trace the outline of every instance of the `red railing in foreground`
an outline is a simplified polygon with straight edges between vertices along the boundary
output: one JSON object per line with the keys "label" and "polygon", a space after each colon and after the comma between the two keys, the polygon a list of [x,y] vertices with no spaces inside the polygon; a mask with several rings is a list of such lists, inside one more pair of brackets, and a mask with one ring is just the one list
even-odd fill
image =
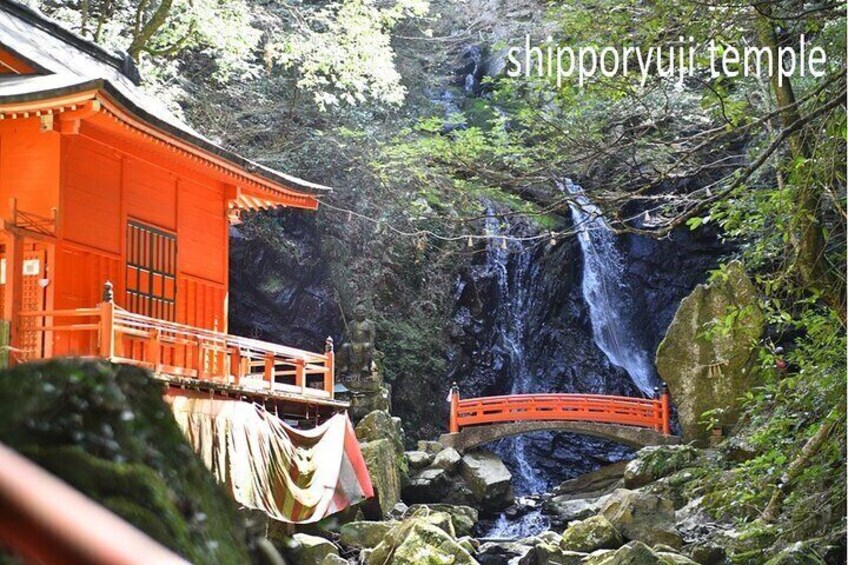
{"label": "red railing in foreground", "polygon": [[185,560],[155,542],[129,524],[4,445],[0,445],[0,543],[28,562],[45,564],[80,565],[184,564]]}
{"label": "red railing in foreground", "polygon": [[152,318],[126,311],[107,299],[95,308],[25,312],[21,313],[18,328],[23,336],[23,343],[31,344],[32,349],[20,352],[23,361],[61,356],[99,357],[116,362],[144,367],[163,378],[196,379],[230,385],[247,390],[268,390],[318,398],[332,399],[334,383],[334,355],[332,338],[327,338],[325,353],[314,353],[280,345]]}
{"label": "red railing in foreground", "polygon": [[665,435],[670,435],[670,401],[668,391],[664,388],[659,398],[654,399],[588,394],[528,394],[460,399],[458,389],[455,385],[451,390],[450,433],[458,433],[462,427],[486,424],[523,421],[579,421],[605,423],[651,428],[661,432]]}

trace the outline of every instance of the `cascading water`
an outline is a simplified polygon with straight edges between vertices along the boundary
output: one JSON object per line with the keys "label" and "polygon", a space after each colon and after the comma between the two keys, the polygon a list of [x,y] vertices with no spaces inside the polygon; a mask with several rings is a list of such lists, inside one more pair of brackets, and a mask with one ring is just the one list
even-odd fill
{"label": "cascading water", "polygon": [[[497,285],[496,333],[498,340],[494,347],[506,358],[512,394],[534,392],[534,379],[528,367],[525,344],[527,339],[526,316],[533,295],[527,290],[533,283],[534,274],[530,251],[521,248],[513,242],[497,236],[505,235],[493,210],[488,209],[486,221],[486,233],[491,236],[487,248],[487,268],[493,272]],[[495,449],[513,467],[513,487],[518,495],[543,493],[547,485],[531,462],[528,453],[528,437],[518,436],[502,442]],[[517,538],[535,534],[549,527],[549,521],[537,510],[532,510],[517,520],[511,520],[503,513],[487,533],[488,538]]]}
{"label": "cascading water", "polygon": [[599,209],[584,195],[581,187],[567,178],[559,187],[574,196],[574,201],[570,205],[573,221],[577,230],[584,263],[582,286],[583,297],[589,308],[594,340],[612,364],[624,369],[643,393],[650,396],[657,381],[655,368],[646,349],[636,337],[629,314],[632,310],[630,294],[624,283],[624,264],[615,244],[614,234],[609,229]]}
{"label": "cascading water", "polygon": [[[526,336],[525,314],[529,307],[530,294],[528,288],[532,278],[530,253],[509,240],[498,236],[504,235],[494,210],[488,209],[486,221],[486,233],[491,236],[487,248],[487,266],[494,274],[497,285],[497,298],[496,333],[498,340],[494,347],[507,359],[508,375],[512,394],[533,392],[533,378],[528,369],[525,346]],[[546,485],[526,457],[527,443],[525,437],[519,436],[509,442],[508,453],[501,453],[516,463],[519,473],[515,478],[514,487],[519,494],[530,494],[544,491]]]}

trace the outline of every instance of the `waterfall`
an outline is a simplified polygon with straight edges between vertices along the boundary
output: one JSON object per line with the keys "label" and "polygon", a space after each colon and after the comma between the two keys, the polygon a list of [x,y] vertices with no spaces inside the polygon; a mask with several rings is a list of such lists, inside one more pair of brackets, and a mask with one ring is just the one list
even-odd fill
{"label": "waterfall", "polygon": [[[504,231],[493,209],[487,208],[485,231],[490,236],[486,252],[486,268],[494,275],[497,289],[496,322],[495,334],[498,340],[492,348],[505,358],[508,378],[511,384],[510,393],[515,394],[534,392],[539,387],[529,369],[526,349],[527,333],[526,318],[533,296],[529,288],[533,285],[535,272],[530,251],[522,248],[519,244],[497,236],[508,236],[509,230]],[[512,463],[513,486],[517,494],[536,494],[544,492],[548,486],[532,463],[528,453],[529,437],[521,435],[500,442],[494,449],[504,459]],[[532,510],[517,520],[511,520],[503,513],[486,535],[495,538],[520,538],[535,534],[549,528],[549,520],[538,510]]]}
{"label": "waterfall", "polygon": [[577,230],[583,259],[582,295],[589,309],[594,340],[612,364],[624,369],[643,393],[650,396],[657,381],[655,369],[648,352],[637,337],[636,331],[632,324],[632,300],[623,278],[625,266],[616,245],[615,236],[604,221],[601,211],[584,195],[581,187],[566,179],[559,187],[574,196],[574,201],[570,205],[573,220]]}

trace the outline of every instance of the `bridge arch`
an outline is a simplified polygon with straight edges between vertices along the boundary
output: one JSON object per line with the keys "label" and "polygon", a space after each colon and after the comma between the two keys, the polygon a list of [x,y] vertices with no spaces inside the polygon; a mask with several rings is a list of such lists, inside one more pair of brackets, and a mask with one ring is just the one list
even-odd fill
{"label": "bridge arch", "polygon": [[462,428],[459,432],[443,434],[439,440],[444,447],[452,447],[460,451],[468,450],[499,439],[539,431],[562,431],[606,439],[636,448],[652,445],[668,445],[680,443],[680,437],[667,435],[650,428],[584,421],[542,421],[522,421],[473,426]]}
{"label": "bridge arch", "polygon": [[465,399],[459,399],[458,387],[453,386],[449,398],[451,403],[450,432],[439,439],[442,444],[460,450],[469,449],[498,439],[536,431],[551,430],[565,431],[607,439],[635,447],[678,443],[679,439],[670,433],[670,400],[666,387],[658,398],[650,399],[605,395],[565,394],[525,394]]}

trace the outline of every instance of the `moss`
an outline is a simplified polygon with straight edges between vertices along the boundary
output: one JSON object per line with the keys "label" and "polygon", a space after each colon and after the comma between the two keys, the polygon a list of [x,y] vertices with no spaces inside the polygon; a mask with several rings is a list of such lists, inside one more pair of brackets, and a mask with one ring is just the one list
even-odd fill
{"label": "moss", "polygon": [[0,373],[0,440],[23,454],[125,519],[161,543],[195,562],[247,562],[245,535],[232,500],[222,489],[188,445],[162,398],[163,388],[143,370],[101,362],[57,360],[46,363],[24,365]]}

